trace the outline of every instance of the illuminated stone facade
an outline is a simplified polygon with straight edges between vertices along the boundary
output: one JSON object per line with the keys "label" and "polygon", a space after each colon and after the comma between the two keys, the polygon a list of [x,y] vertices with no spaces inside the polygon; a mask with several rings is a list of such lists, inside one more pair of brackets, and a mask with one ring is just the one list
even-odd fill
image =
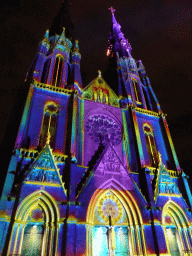
{"label": "illuminated stone facade", "polygon": [[62,31],[56,30],[56,21],[59,22],[59,15],[55,21],[54,26],[45,35],[39,46],[38,50],[26,79],[26,86],[29,85],[29,91],[13,153],[8,170],[0,204],[0,255],[65,255],[69,256],[138,255],[192,255],[191,221],[192,199],[186,175],[180,168],[165,117],[154,93],[141,61],[135,61],[131,54],[131,46],[121,31],[121,27],[114,17],[114,9],[110,8],[112,15],[112,25],[107,52],[108,57],[116,64],[117,84],[113,83],[113,88],[118,88],[118,96],[110,87],[99,72],[98,77],[83,89],[80,70],[80,61],[81,57],[77,40],[73,45],[68,33],[67,26]]}

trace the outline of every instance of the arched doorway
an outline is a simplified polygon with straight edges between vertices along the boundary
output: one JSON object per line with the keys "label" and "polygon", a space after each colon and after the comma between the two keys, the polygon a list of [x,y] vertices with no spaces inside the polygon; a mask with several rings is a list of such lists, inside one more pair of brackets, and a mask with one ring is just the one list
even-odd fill
{"label": "arched doorway", "polygon": [[35,256],[39,255],[44,256],[42,255],[50,256],[57,255],[57,248],[59,228],[59,221],[60,219],[59,214],[59,210],[56,203],[49,193],[43,190],[39,190],[30,195],[23,200],[16,213],[15,222],[13,226],[11,238],[9,245],[8,251],[8,255],[16,254],[21,255]]}
{"label": "arched doorway", "polygon": [[189,255],[190,254],[191,256],[192,248],[191,230],[189,224],[189,223],[185,214],[178,204],[172,201],[169,201],[164,207],[163,209],[162,220],[166,240],[167,248],[171,256]]}
{"label": "arched doorway", "polygon": [[121,256],[134,255],[145,255],[146,250],[141,216],[138,208],[134,200],[127,191],[108,189],[103,190],[97,190],[94,194],[89,205],[87,216],[87,255],[92,256],[111,255],[109,256],[117,255]]}

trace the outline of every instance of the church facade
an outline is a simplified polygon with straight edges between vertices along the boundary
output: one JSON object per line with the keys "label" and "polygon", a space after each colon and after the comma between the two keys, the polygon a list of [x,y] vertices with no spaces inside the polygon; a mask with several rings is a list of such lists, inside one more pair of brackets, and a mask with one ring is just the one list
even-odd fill
{"label": "church facade", "polygon": [[9,166],[0,203],[0,255],[68,255],[80,256],[121,255],[192,255],[192,199],[187,177],[180,168],[167,123],[144,67],[140,60],[136,62],[131,53],[131,47],[114,15],[114,9],[110,8],[112,16],[112,24],[107,52],[108,58],[115,67],[116,77],[112,86],[119,89],[117,95],[106,82],[99,71],[98,76],[83,89],[81,80],[80,63],[81,55],[79,51],[78,41],[72,43],[67,25],[61,29],[57,24],[62,24],[62,11],[67,10],[64,2],[60,12],[54,21],[52,28],[46,32],[26,77],[26,85],[29,85],[29,91],[15,145]]}

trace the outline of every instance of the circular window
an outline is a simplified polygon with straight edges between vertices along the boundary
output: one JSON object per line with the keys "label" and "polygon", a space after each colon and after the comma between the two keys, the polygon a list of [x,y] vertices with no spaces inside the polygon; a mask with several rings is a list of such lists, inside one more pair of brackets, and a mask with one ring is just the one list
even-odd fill
{"label": "circular window", "polygon": [[97,114],[89,116],[89,117],[86,123],[85,128],[91,138],[97,143],[99,143],[101,140],[105,145],[109,140],[112,145],[118,145],[121,141],[121,129],[117,122],[113,119],[112,118],[101,114],[99,115]]}
{"label": "circular window", "polygon": [[54,102],[50,102],[46,104],[48,105],[45,106],[45,114],[47,112],[51,114],[59,112],[58,111],[58,107]]}
{"label": "circular window", "polygon": [[122,218],[123,212],[122,206],[118,199],[114,196],[110,194],[106,194],[105,196],[100,199],[98,206],[98,210],[99,214],[104,221],[109,224],[109,217],[111,217],[112,223],[113,225],[119,221]]}

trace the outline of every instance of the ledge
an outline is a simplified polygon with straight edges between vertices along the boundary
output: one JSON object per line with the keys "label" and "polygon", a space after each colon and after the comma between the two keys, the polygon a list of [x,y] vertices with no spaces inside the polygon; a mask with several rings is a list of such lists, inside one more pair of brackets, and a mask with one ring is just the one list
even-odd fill
{"label": "ledge", "polygon": [[149,115],[159,117],[159,113],[145,109],[141,108],[135,107],[135,111],[140,113],[144,113]]}
{"label": "ledge", "polygon": [[43,89],[52,91],[61,93],[65,94],[70,95],[73,93],[77,94],[77,91],[67,89],[63,88],[57,87],[43,83],[41,83],[37,81],[34,78],[32,84],[36,85],[35,86],[35,87]]}

